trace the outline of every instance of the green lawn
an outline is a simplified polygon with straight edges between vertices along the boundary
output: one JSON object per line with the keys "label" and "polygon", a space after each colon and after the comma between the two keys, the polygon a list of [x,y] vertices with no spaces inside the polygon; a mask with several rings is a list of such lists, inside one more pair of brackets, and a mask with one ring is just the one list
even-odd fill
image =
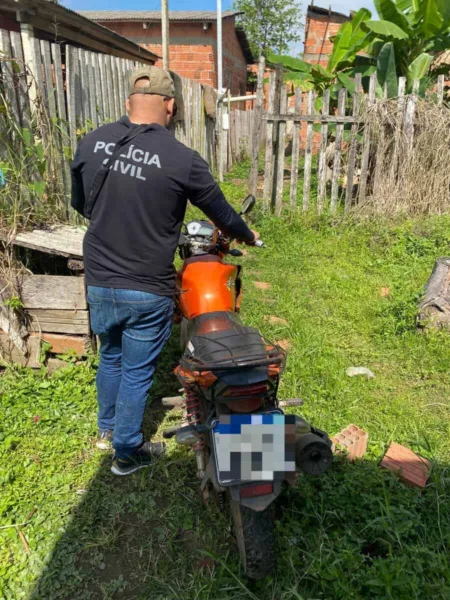
{"label": "green lawn", "polygon": [[[259,327],[268,338],[292,343],[280,397],[302,397],[306,403],[296,411],[332,435],[352,421],[370,432],[367,458],[353,465],[339,459],[327,475],[318,479],[304,477],[285,494],[278,508],[278,567],[273,576],[258,584],[249,584],[241,572],[227,514],[220,514],[214,505],[204,508],[200,500],[192,456],[171,442],[169,454],[152,468],[120,481],[109,473],[110,457],[95,450],[95,362],[71,367],[49,378],[45,372],[9,371],[0,376],[0,455],[1,467],[0,526],[30,522],[22,528],[31,549],[28,556],[15,528],[0,529],[0,599],[85,600],[219,600],[256,599],[261,600],[450,599],[450,571],[448,562],[450,539],[450,419],[450,346],[447,334],[423,334],[415,329],[415,305],[437,256],[449,255],[450,217],[425,218],[395,224],[336,222],[288,216],[281,220],[255,213],[254,220],[268,246],[265,250],[251,249],[243,259],[245,291],[242,314],[247,324]],[[391,439],[404,444],[434,461],[430,485],[423,491],[407,488],[377,465]],[[174,395],[178,386],[172,372],[178,356],[176,328],[158,371],[153,396]],[[165,412],[155,400],[149,413],[146,429],[157,434],[180,417],[176,412]],[[245,178],[246,171],[236,170],[223,188],[235,202],[246,192],[236,178]],[[367,366],[376,374],[375,380],[349,379],[344,372],[350,366]],[[255,289],[254,280],[272,284],[268,292]],[[269,316],[280,316],[287,324],[270,324]],[[390,289],[389,297],[381,297],[382,286]]]}

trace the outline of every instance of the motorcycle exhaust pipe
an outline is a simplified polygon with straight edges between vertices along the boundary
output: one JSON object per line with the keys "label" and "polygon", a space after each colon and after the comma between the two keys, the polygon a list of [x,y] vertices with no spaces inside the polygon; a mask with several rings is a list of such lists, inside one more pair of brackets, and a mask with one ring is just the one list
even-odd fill
{"label": "motorcycle exhaust pipe", "polygon": [[295,458],[296,466],[304,473],[309,475],[318,476],[323,474],[332,466],[333,455],[329,444],[321,437],[313,433],[306,433],[297,437],[295,445]]}

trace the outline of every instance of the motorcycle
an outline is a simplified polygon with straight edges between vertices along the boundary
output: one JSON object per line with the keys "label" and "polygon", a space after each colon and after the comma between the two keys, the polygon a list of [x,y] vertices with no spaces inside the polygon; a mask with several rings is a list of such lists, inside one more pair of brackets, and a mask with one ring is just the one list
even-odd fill
{"label": "motorcycle", "polygon": [[[225,255],[242,256],[241,251],[230,248],[232,240],[228,239],[208,221],[189,221],[180,237],[179,251],[184,263],[177,275],[177,310],[181,320],[181,344],[183,355],[175,372],[183,388],[185,423],[162,433],[166,439],[174,437],[179,444],[191,447],[194,452],[201,492],[206,502],[213,496],[222,510],[228,502],[241,560],[247,577],[260,580],[272,571],[275,563],[274,540],[274,503],[285,485],[294,485],[299,472],[316,475],[326,472],[332,464],[331,441],[325,432],[313,427],[302,418],[283,413],[278,396],[278,387],[286,362],[286,353],[281,347],[265,340],[259,331],[242,323],[239,314],[242,298],[242,267],[224,261]],[[255,205],[255,198],[249,195],[242,204],[241,215],[247,215]],[[263,248],[263,242],[259,241],[255,245]]]}

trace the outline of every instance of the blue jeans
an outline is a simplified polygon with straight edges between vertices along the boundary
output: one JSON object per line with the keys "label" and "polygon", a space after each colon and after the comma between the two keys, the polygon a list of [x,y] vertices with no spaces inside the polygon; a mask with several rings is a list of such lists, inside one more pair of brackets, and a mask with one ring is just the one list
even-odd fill
{"label": "blue jeans", "polygon": [[170,335],[173,316],[173,302],[171,298],[133,290],[113,289],[88,286],[88,298],[92,330],[100,339],[100,363],[96,380],[98,399],[98,426],[101,431],[114,430],[113,445],[117,455],[123,458],[127,456],[139,447],[143,441],[143,436],[141,431],[148,394],[153,381],[153,375],[161,352]]}

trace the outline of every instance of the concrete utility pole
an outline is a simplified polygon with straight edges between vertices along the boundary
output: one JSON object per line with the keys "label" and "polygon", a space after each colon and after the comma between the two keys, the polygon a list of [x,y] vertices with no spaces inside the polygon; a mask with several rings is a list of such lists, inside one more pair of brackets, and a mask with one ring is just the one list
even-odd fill
{"label": "concrete utility pole", "polygon": [[161,15],[162,37],[163,65],[164,69],[169,69],[169,17],[168,0],[161,0]]}
{"label": "concrete utility pole", "polygon": [[219,96],[222,92],[223,85],[222,58],[222,0],[217,0],[217,85]]}

